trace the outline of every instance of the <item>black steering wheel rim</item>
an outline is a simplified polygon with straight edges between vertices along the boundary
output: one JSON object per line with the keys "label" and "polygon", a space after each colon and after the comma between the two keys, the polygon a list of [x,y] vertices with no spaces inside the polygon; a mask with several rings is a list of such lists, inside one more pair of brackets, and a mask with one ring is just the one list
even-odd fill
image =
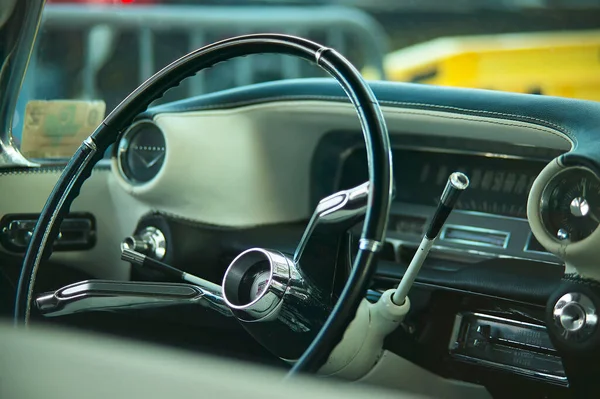
{"label": "black steering wheel rim", "polygon": [[35,281],[40,263],[51,255],[53,243],[57,236],[61,222],[68,213],[72,202],[78,195],[84,181],[91,175],[93,167],[103,156],[109,145],[116,142],[121,132],[154,101],[186,78],[223,61],[243,56],[264,53],[285,54],[294,56],[313,62],[326,71],[342,86],[356,110],[360,121],[367,149],[370,189],[366,214],[360,241],[359,251],[355,259],[354,266],[338,301],[320,332],[301,358],[296,362],[290,373],[317,371],[341,339],[344,332],[354,316],[367,288],[375,269],[376,254],[381,248],[385,235],[392,196],[392,164],[389,137],[381,109],[371,89],[351,63],[334,50],[298,37],[278,34],[255,34],[231,38],[203,47],[180,58],[158,72],[143,83],[115,108],[82,144],[64,169],[40,214],[24,259],[16,295],[14,319],[16,325],[28,325]]}

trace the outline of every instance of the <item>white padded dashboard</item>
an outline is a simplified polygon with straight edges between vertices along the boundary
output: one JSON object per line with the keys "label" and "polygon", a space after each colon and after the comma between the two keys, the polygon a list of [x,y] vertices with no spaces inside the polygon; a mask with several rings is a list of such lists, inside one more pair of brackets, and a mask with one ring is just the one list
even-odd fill
{"label": "white padded dashboard", "polygon": [[[360,128],[354,109],[348,104],[323,101],[282,101],[225,110],[212,110],[158,114],[154,122],[163,130],[166,141],[166,152],[164,165],[156,177],[144,185],[132,186],[122,178],[114,160],[110,170],[97,169],[82,188],[80,197],[73,203],[73,210],[92,212],[97,219],[98,239],[96,247],[89,251],[54,253],[53,259],[82,269],[99,278],[126,279],[129,271],[120,258],[120,242],[127,235],[131,234],[141,216],[153,210],[208,224],[229,227],[246,227],[304,220],[312,213],[309,202],[310,169],[313,152],[323,135],[332,130]],[[491,115],[487,117],[466,115],[444,111],[431,111],[403,108],[383,107],[389,131],[423,135],[486,139],[514,144],[533,146],[543,142],[545,147],[567,151],[573,146],[568,137],[556,130],[531,123],[509,120]],[[58,171],[39,173],[33,170],[25,173],[0,173],[0,216],[11,213],[39,213],[59,175]]]}
{"label": "white padded dashboard", "polygon": [[[140,186],[132,186],[120,176],[115,161],[113,168],[120,186],[133,197],[146,204],[182,218],[230,227],[244,227],[301,220],[310,216],[308,196],[312,155],[319,141],[325,133],[337,129],[360,130],[360,125],[351,105],[319,101],[289,101],[263,104],[228,110],[198,111],[157,115],[154,120],[166,135],[166,156],[164,166],[154,180]],[[552,129],[517,121],[453,114],[445,112],[385,107],[384,112],[389,130],[408,132],[415,134],[487,139],[514,144],[534,146],[542,142],[548,147],[567,151],[572,143],[567,137]]]}

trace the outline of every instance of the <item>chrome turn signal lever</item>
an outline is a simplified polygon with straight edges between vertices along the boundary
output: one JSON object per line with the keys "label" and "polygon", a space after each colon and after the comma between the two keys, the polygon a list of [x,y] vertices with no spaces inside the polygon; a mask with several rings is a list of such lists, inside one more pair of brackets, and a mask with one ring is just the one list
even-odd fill
{"label": "chrome turn signal lever", "polygon": [[154,308],[178,305],[187,305],[196,303],[215,310],[224,315],[231,316],[231,312],[222,297],[220,286],[211,282],[182,271],[131,249],[136,247],[130,238],[126,238],[121,247],[121,259],[145,267],[154,269],[178,278],[191,284],[152,282],[146,282],[91,280],[84,281],[64,287],[54,292],[42,294],[35,299],[39,312],[48,317],[52,317],[87,311],[112,311],[120,309],[131,309]]}
{"label": "chrome turn signal lever", "polygon": [[235,316],[245,329],[269,350],[280,358],[292,361],[300,357],[321,329],[333,306],[333,284],[337,254],[337,244],[346,231],[360,221],[366,212],[369,188],[366,183],[352,189],[339,192],[322,200],[317,207],[294,254],[285,254],[275,250],[255,248],[243,252],[232,261],[224,276],[222,287],[161,262],[166,247],[164,238],[157,229],[148,228],[136,236],[125,238],[122,247],[122,259],[147,268],[151,268],[175,277],[190,284],[133,282],[90,280],[64,287],[54,292],[42,294],[36,300],[37,309],[47,317],[90,311],[160,307],[171,305],[197,303],[226,314]]}
{"label": "chrome turn signal lever", "polygon": [[212,292],[191,284],[147,282],[114,281],[102,280],[88,280],[66,286],[54,292],[42,294],[35,299],[36,306],[40,313],[47,317],[52,317],[91,311],[108,311],[166,307],[169,306],[197,304],[215,310],[224,315],[230,316],[231,312],[223,300],[219,292]]}

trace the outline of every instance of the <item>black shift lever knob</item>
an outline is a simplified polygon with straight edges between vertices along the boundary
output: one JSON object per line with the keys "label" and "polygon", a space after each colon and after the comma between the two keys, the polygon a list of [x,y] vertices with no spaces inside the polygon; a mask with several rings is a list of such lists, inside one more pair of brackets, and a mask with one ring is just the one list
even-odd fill
{"label": "black shift lever knob", "polygon": [[461,194],[469,186],[469,179],[464,173],[458,172],[454,172],[449,177],[447,183],[441,196],[440,202],[428,229],[425,236],[430,240],[436,238],[450,213],[455,206]]}

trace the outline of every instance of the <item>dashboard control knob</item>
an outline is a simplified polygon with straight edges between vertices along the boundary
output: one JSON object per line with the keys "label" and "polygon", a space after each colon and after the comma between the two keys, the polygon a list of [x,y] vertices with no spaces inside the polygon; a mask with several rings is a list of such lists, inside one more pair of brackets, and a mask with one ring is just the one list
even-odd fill
{"label": "dashboard control knob", "polygon": [[560,240],[565,240],[569,238],[569,236],[568,232],[564,229],[563,230],[562,228],[557,231],[557,238]]}
{"label": "dashboard control knob", "polygon": [[553,319],[562,337],[566,340],[576,342],[580,342],[590,337],[597,327],[598,321],[597,310],[590,298],[583,294],[579,293],[567,293],[558,299],[553,310]]}
{"label": "dashboard control knob", "polygon": [[570,210],[572,215],[578,217],[582,217],[587,216],[590,210],[590,208],[589,204],[585,198],[580,197],[576,197],[571,201],[570,206]]}
{"label": "dashboard control knob", "polygon": [[149,256],[157,260],[162,260],[166,254],[166,239],[162,231],[157,228],[152,226],[148,226],[136,234],[125,238],[121,245],[122,250],[127,249]]}

